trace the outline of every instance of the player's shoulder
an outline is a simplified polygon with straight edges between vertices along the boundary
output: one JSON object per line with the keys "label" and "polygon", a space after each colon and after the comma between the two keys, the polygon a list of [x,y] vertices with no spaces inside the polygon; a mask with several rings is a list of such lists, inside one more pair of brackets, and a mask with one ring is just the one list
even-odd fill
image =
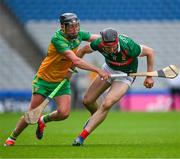
{"label": "player's shoulder", "polygon": [[81,29],[78,34],[78,35],[80,38],[89,37],[91,36],[91,33],[87,31]]}
{"label": "player's shoulder", "polygon": [[62,39],[63,39],[64,35],[64,33],[60,30],[56,30],[54,33],[53,37],[55,38]]}
{"label": "player's shoulder", "polygon": [[69,41],[63,36],[63,32],[60,30],[56,30],[53,35],[51,39],[51,41],[58,41],[65,42],[65,43]]}
{"label": "player's shoulder", "polygon": [[82,34],[87,33],[88,34],[90,32],[80,29],[79,34]]}
{"label": "player's shoulder", "polygon": [[62,36],[62,31],[60,30],[56,30],[53,35],[54,38],[58,38]]}
{"label": "player's shoulder", "polygon": [[120,34],[118,35],[120,40],[126,43],[127,43],[132,40],[128,35],[122,34]]}
{"label": "player's shoulder", "polygon": [[119,34],[119,40],[121,44],[127,45],[131,45],[133,43],[133,39],[130,37],[124,34]]}

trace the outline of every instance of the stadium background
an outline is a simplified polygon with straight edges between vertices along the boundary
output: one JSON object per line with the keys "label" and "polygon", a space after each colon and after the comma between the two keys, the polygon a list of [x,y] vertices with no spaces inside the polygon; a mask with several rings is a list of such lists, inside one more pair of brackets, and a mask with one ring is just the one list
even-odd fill
{"label": "stadium background", "polygon": [[[180,158],[180,118],[179,111],[170,111],[171,100],[167,79],[155,78],[155,85],[153,89],[149,90],[145,89],[142,85],[144,78],[138,78],[131,89],[126,96],[115,108],[119,109],[119,104],[122,111],[111,111],[108,116],[105,122],[98,127],[88,138],[85,143],[84,147],[71,147],[72,142],[82,129],[82,126],[87,119],[89,115],[87,111],[72,111],[70,117],[66,120],[62,122],[52,122],[47,125],[43,140],[40,141],[35,138],[36,125],[30,126],[20,135],[14,147],[3,147],[4,142],[12,131],[21,115],[26,110],[30,100],[31,92],[31,81],[41,62],[47,51],[48,44],[54,31],[59,28],[58,19],[59,15],[64,12],[75,12],[81,20],[81,25],[82,29],[95,33],[99,33],[99,31],[106,27],[112,27],[117,29],[121,33],[126,34],[139,42],[154,48],[156,56],[155,69],[159,69],[171,64],[175,64],[180,68],[179,57],[180,47],[179,43],[180,39],[180,0],[74,0],[0,0],[0,102],[0,158],[87,158]],[[77,107],[86,110],[82,107],[81,100],[84,92],[90,82],[91,76],[88,72],[78,70],[81,72],[74,76],[72,80],[74,90],[78,91],[78,95],[72,103],[73,108]],[[101,55],[95,54],[84,57],[89,61],[99,66],[104,61]],[[140,63],[139,71],[146,71],[146,60],[141,58]],[[179,110],[179,104],[175,109]],[[147,113],[147,111],[153,111],[153,113]],[[133,111],[144,111],[142,112],[131,112]],[[72,94],[77,95],[77,92]]]}
{"label": "stadium background", "polygon": [[[160,69],[170,64],[174,64],[180,67],[179,58],[180,47],[179,43],[180,39],[180,0],[165,0],[161,1],[157,0],[127,0],[100,0],[96,1],[85,0],[81,1],[75,0],[35,0],[37,1],[29,0],[3,0],[1,4],[0,16],[1,20],[0,31],[0,70],[1,74],[0,79],[0,112],[15,111],[25,111],[29,102],[31,94],[31,81],[41,61],[47,52],[47,48],[53,33],[59,26],[58,19],[59,15],[65,12],[75,12],[79,17],[81,21],[81,28],[92,33],[99,33],[103,28],[110,27],[117,29],[119,33],[125,34],[131,37],[138,42],[152,47],[155,51],[155,69]],[[143,87],[143,78],[137,78],[133,86],[124,99],[119,103],[121,110],[134,111],[166,111],[170,110],[172,100],[170,99],[168,83],[166,79],[159,79],[155,78],[155,85],[153,89],[148,90]],[[81,100],[84,92],[92,79],[92,74],[80,70],[80,73],[72,77],[73,97],[72,107],[77,107],[82,108]],[[103,57],[96,52],[92,55],[87,55],[85,59],[99,67],[104,61]],[[146,71],[146,59],[140,59],[139,66],[139,71]],[[177,106],[176,110],[180,110],[180,106]],[[54,106],[53,102],[51,105]]]}

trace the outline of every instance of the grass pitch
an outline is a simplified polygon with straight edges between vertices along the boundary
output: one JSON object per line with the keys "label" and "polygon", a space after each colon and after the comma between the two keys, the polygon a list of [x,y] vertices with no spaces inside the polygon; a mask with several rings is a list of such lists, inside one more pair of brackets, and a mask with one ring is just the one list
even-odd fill
{"label": "grass pitch", "polygon": [[180,112],[156,113],[134,113],[110,112],[108,117],[103,124],[98,127],[87,139],[83,147],[72,147],[71,145],[73,140],[80,132],[84,123],[88,117],[88,113],[84,111],[71,112],[71,116],[66,121],[48,123],[45,131],[44,138],[40,141],[36,139],[35,134],[36,125],[30,126],[20,135],[14,147],[3,147],[4,142],[7,137],[15,126],[16,123],[20,116],[20,114],[15,114],[11,113],[7,114],[0,114],[0,158],[180,158]]}

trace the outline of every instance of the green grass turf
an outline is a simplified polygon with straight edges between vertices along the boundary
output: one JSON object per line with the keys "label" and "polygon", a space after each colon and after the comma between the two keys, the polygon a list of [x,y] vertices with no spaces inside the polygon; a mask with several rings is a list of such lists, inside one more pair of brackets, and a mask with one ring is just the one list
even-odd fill
{"label": "green grass turf", "polygon": [[156,113],[133,113],[111,112],[105,122],[94,131],[87,139],[83,147],[71,147],[72,142],[77,135],[82,130],[82,126],[88,117],[88,113],[84,111],[71,112],[71,116],[65,121],[48,123],[45,131],[44,138],[40,141],[36,140],[35,133],[36,126],[29,126],[19,137],[15,147],[3,147],[3,143],[14,127],[21,114],[0,114],[0,158],[65,158],[180,158],[180,112]]}

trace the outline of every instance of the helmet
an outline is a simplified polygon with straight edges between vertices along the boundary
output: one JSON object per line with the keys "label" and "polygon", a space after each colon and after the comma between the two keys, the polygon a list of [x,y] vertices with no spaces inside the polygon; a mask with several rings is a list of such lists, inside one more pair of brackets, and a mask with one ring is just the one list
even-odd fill
{"label": "helmet", "polygon": [[111,28],[107,28],[105,29],[101,32],[100,33],[102,37],[102,39],[103,45],[107,46],[111,46],[119,44],[118,43],[118,35],[117,31]]}
{"label": "helmet", "polygon": [[[79,19],[76,14],[72,13],[62,13],[64,14],[60,15],[59,20],[62,26],[63,24],[64,26],[64,30],[63,30],[65,34],[66,34],[69,39],[73,39],[77,38],[79,30],[80,30],[79,23],[80,20]],[[72,32],[72,30],[69,34],[68,27],[73,25],[74,25],[75,25],[76,29],[75,27],[76,31]]]}
{"label": "helmet", "polygon": [[79,20],[76,14],[72,13],[66,13],[62,14],[59,18],[61,24],[69,25],[75,23],[79,23]]}

